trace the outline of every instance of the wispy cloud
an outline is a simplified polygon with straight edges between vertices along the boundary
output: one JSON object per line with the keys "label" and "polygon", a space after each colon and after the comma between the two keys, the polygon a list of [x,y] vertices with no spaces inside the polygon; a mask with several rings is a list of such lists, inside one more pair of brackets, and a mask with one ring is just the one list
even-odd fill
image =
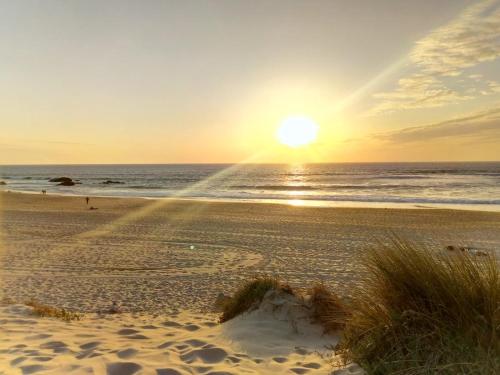
{"label": "wispy cloud", "polygon": [[436,107],[474,98],[481,95],[488,95],[500,92],[500,83],[484,79],[480,74],[473,74],[455,79],[463,74],[465,70],[487,61],[491,61],[500,57],[500,0],[486,0],[467,8],[453,21],[435,30],[425,37],[417,42],[409,56],[410,65],[413,69],[414,73],[398,81],[398,87],[393,91],[380,93],[373,95],[380,101],[369,113],[374,114],[404,109]]}
{"label": "wispy cloud", "polygon": [[0,143],[0,146],[8,146],[19,145],[32,144],[45,145],[63,146],[67,145],[68,146],[94,146],[90,143],[76,142],[56,140],[49,140],[27,139],[15,139],[5,140],[1,138],[0,139],[4,143]]}
{"label": "wispy cloud", "polygon": [[452,137],[465,138],[500,139],[500,102],[498,107],[493,108],[462,117],[450,120],[422,126],[410,127],[404,128],[396,131],[380,133],[372,135],[371,138],[382,141],[401,144],[402,143],[429,141],[440,138],[448,138]]}

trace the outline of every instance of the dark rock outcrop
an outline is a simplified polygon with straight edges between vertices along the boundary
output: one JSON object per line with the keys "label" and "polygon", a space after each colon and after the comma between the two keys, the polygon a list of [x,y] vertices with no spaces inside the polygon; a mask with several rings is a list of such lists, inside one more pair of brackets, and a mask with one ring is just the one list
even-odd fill
{"label": "dark rock outcrop", "polygon": [[71,178],[67,177],[57,177],[59,178],[55,178],[49,179],[49,182],[55,182],[64,183],[73,182],[73,180]]}
{"label": "dark rock outcrop", "polygon": [[70,181],[64,180],[66,181],[63,181],[56,185],[61,186],[74,186],[76,182]]}
{"label": "dark rock outcrop", "polygon": [[4,181],[0,181],[0,185],[6,185],[8,184]]}

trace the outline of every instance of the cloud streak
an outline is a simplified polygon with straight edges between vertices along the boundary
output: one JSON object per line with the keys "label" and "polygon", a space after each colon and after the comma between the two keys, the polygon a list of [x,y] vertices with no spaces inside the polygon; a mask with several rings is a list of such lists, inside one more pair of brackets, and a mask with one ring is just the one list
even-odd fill
{"label": "cloud streak", "polygon": [[487,61],[492,61],[500,57],[500,0],[486,0],[467,8],[453,21],[435,30],[421,40],[417,41],[415,46],[409,55],[410,65],[413,69],[414,73],[399,80],[397,88],[390,92],[377,93],[373,96],[380,101],[371,110],[370,115],[405,109],[437,107],[474,98],[481,95],[488,95],[500,92],[500,84],[494,81],[486,80],[479,74],[473,74],[458,80],[454,78],[462,75],[465,70]]}
{"label": "cloud streak", "polygon": [[373,139],[381,141],[400,144],[405,143],[428,141],[438,139],[454,137],[463,138],[477,138],[495,140],[500,139],[500,106],[462,117],[437,123],[422,126],[410,127],[395,131],[380,133],[372,135]]}

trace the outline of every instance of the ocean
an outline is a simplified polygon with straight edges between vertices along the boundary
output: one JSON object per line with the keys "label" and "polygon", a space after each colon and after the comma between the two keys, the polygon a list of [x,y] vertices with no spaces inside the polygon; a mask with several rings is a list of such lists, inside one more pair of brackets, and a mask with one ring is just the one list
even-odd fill
{"label": "ocean", "polygon": [[[455,208],[500,211],[500,162],[452,162],[446,163],[338,163],[295,165],[261,164],[174,164],[140,165],[46,165],[0,166],[0,189],[5,190],[38,193],[45,189],[48,194],[157,198],[166,197],[191,198],[196,199],[280,202],[301,205],[338,206],[417,207]],[[48,180],[60,176],[70,177],[78,183],[73,186],[61,186]]]}

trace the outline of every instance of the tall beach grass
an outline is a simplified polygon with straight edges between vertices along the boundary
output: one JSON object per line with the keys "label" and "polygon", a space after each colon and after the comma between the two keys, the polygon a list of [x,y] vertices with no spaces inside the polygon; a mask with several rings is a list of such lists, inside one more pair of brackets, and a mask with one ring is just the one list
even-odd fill
{"label": "tall beach grass", "polygon": [[346,359],[354,361],[373,374],[500,374],[500,273],[497,260],[493,256],[477,257],[463,253],[435,252],[395,238],[392,245],[370,252],[366,260],[369,275],[350,305],[351,316],[347,322],[340,348]]}
{"label": "tall beach grass", "polygon": [[[433,250],[395,238],[391,244],[369,251],[366,257],[367,276],[357,289],[354,298],[347,302],[342,300],[334,291],[321,284],[313,286],[307,293],[312,321],[321,324],[327,332],[342,332],[342,338],[335,351],[340,363],[355,362],[362,366],[369,374],[398,374],[413,375],[436,374],[500,374],[500,267],[494,255],[477,256],[463,252],[452,252],[445,250]],[[243,284],[225,304],[220,321],[224,322],[258,305],[271,288],[293,293],[289,287],[273,277],[260,277]]]}
{"label": "tall beach grass", "polygon": [[236,291],[234,295],[227,300],[222,307],[222,314],[219,320],[222,323],[227,321],[249,310],[254,307],[258,307],[267,292],[272,289],[281,290],[287,293],[293,294],[292,290],[288,285],[281,283],[278,278],[271,276],[262,276],[254,278],[250,281],[245,283]]}

